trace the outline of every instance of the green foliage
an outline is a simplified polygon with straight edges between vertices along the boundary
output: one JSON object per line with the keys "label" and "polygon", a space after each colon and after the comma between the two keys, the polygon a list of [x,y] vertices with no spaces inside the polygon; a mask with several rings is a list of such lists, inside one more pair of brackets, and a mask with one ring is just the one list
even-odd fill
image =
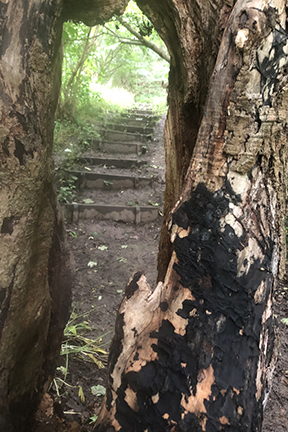
{"label": "green foliage", "polygon": [[54,151],[59,155],[65,156],[66,161],[65,168],[72,167],[75,162],[80,157],[82,153],[90,149],[89,142],[86,140],[93,139],[99,139],[100,135],[97,131],[97,127],[89,120],[87,115],[86,118],[79,118],[77,122],[70,121],[70,120],[55,121],[54,136]]}
{"label": "green foliage", "polygon": [[71,179],[67,179],[67,178],[61,176],[59,180],[57,191],[57,197],[59,202],[62,203],[69,203],[73,201],[75,195],[76,185],[75,187],[75,182],[77,179],[77,177],[72,177]]}
{"label": "green foliage", "polygon": [[[90,118],[108,109],[96,88],[100,85],[115,88],[123,88],[134,96],[134,101],[142,103],[165,104],[166,92],[162,87],[163,82],[167,83],[169,66],[159,55],[145,46],[120,23],[122,19],[132,27],[140,35],[167,53],[166,47],[150,22],[139,9],[134,1],[130,1],[124,15],[120,19],[114,18],[103,26],[97,26],[90,28],[81,23],[65,22],[63,33],[63,49],[64,53],[62,83],[62,96],[57,115],[75,119],[79,116],[83,117],[83,113]],[[121,102],[127,98],[121,98]]]}
{"label": "green foliage", "polygon": [[94,414],[93,416],[89,418],[90,422],[89,420],[89,424],[93,424],[97,421],[98,417],[98,415]]}
{"label": "green foliage", "polygon": [[[83,389],[80,385],[73,386],[67,382],[67,376],[69,373],[69,356],[73,355],[82,360],[92,362],[100,368],[104,368],[103,359],[106,359],[107,353],[102,347],[102,338],[103,336],[93,339],[85,337],[86,332],[93,331],[87,321],[80,321],[92,311],[89,311],[81,315],[78,315],[74,312],[72,312],[71,317],[66,326],[64,332],[64,337],[61,348],[61,355],[65,356],[65,366],[61,366],[57,368],[57,374],[52,383],[56,392],[58,397],[60,397],[66,393],[66,387],[73,388],[78,388],[78,396],[81,402],[85,403],[85,397]],[[102,395],[105,391],[99,388],[98,391],[102,390]]]}

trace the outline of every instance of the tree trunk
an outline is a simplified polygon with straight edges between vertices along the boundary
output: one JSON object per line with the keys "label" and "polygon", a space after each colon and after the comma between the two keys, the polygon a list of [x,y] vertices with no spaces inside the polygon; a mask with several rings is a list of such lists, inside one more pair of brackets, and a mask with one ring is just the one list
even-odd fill
{"label": "tree trunk", "polygon": [[[60,348],[63,330],[69,314],[72,265],[66,246],[63,223],[59,210],[53,184],[53,169],[52,154],[54,114],[58,98],[61,78],[60,44],[62,31],[63,13],[68,17],[69,0],[65,1],[64,13],[62,0],[24,0],[2,0],[0,4],[0,84],[1,88],[0,169],[0,331],[0,430],[13,430],[13,424],[17,432],[30,430],[29,421],[39,399],[51,382]],[[91,4],[90,16],[97,24],[104,17],[109,18],[115,10],[124,11],[127,2],[120,0],[105,6],[106,16],[102,9],[102,2],[94,0]]]}
{"label": "tree trunk", "polygon": [[163,281],[171,257],[172,249],[166,225],[168,215],[178,199],[197,138],[198,131],[203,114],[209,82],[215,63],[223,30],[233,4],[233,2],[226,2],[219,0],[212,2],[188,2],[184,0],[137,0],[137,4],[148,17],[166,44],[171,58],[170,66],[168,102],[168,112],[165,129],[166,181],[164,212],[164,223],[162,228],[159,249],[158,264],[159,280]]}
{"label": "tree trunk", "polygon": [[[173,245],[173,252],[164,281],[153,292],[141,273],[136,273],[128,285],[117,316],[115,337],[110,350],[107,395],[94,432],[123,431],[128,432],[191,431],[260,431],[270,375],[274,365],[273,351],[274,329],[272,310],[272,297],[283,249],[283,223],[285,212],[286,153],[287,131],[286,123],[288,94],[287,75],[287,42],[285,4],[281,1],[272,5],[265,2],[238,0],[229,17],[219,50],[216,64],[212,75],[194,150],[179,199],[171,212],[167,223]],[[173,12],[169,13],[172,1],[161,2],[163,21],[169,21],[181,2],[175,0]],[[184,110],[183,100],[176,99],[170,108],[166,130],[172,137],[173,107],[177,113],[180,105]],[[153,13],[160,6],[154,5],[150,16],[147,12],[152,3],[143,1],[149,18],[153,20]],[[177,27],[178,33],[191,17],[189,12]],[[170,74],[181,73],[175,65]],[[201,116],[199,107],[195,130]],[[178,66],[187,65],[180,59]],[[177,162],[181,157],[176,150]]]}
{"label": "tree trunk", "polygon": [[[282,232],[285,202],[285,158],[287,102],[287,42],[285,6],[281,0],[277,3],[238,0],[229,19],[219,48],[218,40],[230,11],[224,2],[193,3],[182,0],[137,0],[139,4],[154,24],[168,46],[171,57],[168,119],[166,125],[167,186],[165,195],[167,221],[173,247],[172,257],[166,273],[170,244],[166,233],[162,234],[160,268],[164,281],[152,292],[143,275],[137,274],[131,279],[118,314],[115,339],[111,348],[107,397],[96,430],[155,431],[165,430],[232,431],[260,431],[273,342],[272,294],[284,245]],[[122,13],[128,1],[84,0],[36,0],[3,0],[0,4],[0,52],[1,118],[0,261],[0,427],[6,431],[13,423],[17,432],[29,430],[28,419],[51,379],[69,306],[70,257],[66,249],[63,226],[52,185],[53,178],[52,149],[53,117],[59,92],[60,76],[59,46],[63,19],[78,19],[92,25],[105,21],[115,12]],[[217,52],[218,58],[213,72]]]}

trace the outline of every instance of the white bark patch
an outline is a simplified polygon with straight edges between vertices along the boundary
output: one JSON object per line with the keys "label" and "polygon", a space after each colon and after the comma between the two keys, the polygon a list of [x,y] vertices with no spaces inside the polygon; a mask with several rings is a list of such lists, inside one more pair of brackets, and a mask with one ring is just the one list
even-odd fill
{"label": "white bark patch", "polygon": [[[258,402],[262,394],[263,387],[266,383],[268,378],[269,372],[269,368],[267,368],[265,362],[268,348],[269,336],[269,331],[265,326],[266,321],[272,316],[272,300],[270,296],[267,302],[266,308],[262,316],[262,330],[260,336],[259,349],[260,353],[257,370],[256,383],[256,398]],[[273,368],[273,361],[271,367]]]}
{"label": "white bark patch", "polygon": [[236,46],[237,46],[242,49],[243,48],[245,44],[248,39],[249,35],[249,29],[245,28],[240,30],[239,30],[235,38],[235,42]]}
{"label": "white bark patch", "polygon": [[236,236],[239,238],[243,235],[243,230],[242,226],[238,221],[235,216],[231,213],[228,213],[223,220],[220,221],[220,224],[222,228],[222,233],[225,229],[226,225],[229,225],[234,231]]}
{"label": "white bark patch", "polygon": [[232,188],[236,195],[241,195],[242,197],[246,195],[250,187],[250,181],[247,175],[246,174],[242,174],[238,172],[230,170],[227,175],[227,179],[228,179]]}
{"label": "white bark patch", "polygon": [[247,84],[246,87],[246,95],[248,100],[255,102],[259,101],[259,105],[260,104],[262,100],[261,89],[261,75],[259,71],[255,68],[253,68],[250,72],[250,79]]}
{"label": "white bark patch", "polygon": [[231,201],[229,204],[229,208],[231,212],[232,212],[235,217],[235,218],[239,219],[243,214],[243,211],[241,207],[234,205]]}
{"label": "white bark patch", "polygon": [[267,302],[266,308],[263,314],[262,319],[262,324],[264,324],[272,315],[272,301],[271,297],[270,297]]}
{"label": "white bark patch", "polygon": [[220,332],[222,330],[223,326],[224,325],[226,321],[226,317],[224,315],[220,315],[220,316],[216,323],[216,328],[217,332]]}
{"label": "white bark patch", "polygon": [[237,266],[237,276],[240,277],[245,274],[249,274],[248,273],[252,264],[259,258],[260,260],[263,258],[263,254],[255,238],[249,238],[247,247],[243,248],[243,249],[238,251],[237,253],[238,257]]}

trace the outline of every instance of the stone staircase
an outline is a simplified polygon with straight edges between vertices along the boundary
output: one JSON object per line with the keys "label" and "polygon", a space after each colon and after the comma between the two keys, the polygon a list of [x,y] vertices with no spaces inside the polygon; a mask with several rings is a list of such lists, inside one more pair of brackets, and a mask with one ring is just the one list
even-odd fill
{"label": "stone staircase", "polygon": [[77,191],[73,204],[67,203],[63,204],[65,216],[68,222],[78,223],[80,219],[101,220],[109,220],[138,223],[155,221],[162,214],[165,168],[163,138],[163,128],[164,122],[150,110],[133,109],[112,118],[104,119],[97,128],[100,138],[85,140],[89,143],[90,151],[79,159],[76,168],[64,171],[65,178],[74,180]]}

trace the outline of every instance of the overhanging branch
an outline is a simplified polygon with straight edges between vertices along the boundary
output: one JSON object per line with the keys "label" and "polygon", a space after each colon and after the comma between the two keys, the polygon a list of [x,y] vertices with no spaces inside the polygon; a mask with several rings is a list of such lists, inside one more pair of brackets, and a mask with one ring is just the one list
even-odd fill
{"label": "overhanging branch", "polygon": [[118,21],[132,34],[141,42],[141,44],[145,46],[153,51],[169,63],[170,63],[170,57],[160,48],[155,44],[149,41],[142,36],[127,23],[122,18],[118,17]]}

